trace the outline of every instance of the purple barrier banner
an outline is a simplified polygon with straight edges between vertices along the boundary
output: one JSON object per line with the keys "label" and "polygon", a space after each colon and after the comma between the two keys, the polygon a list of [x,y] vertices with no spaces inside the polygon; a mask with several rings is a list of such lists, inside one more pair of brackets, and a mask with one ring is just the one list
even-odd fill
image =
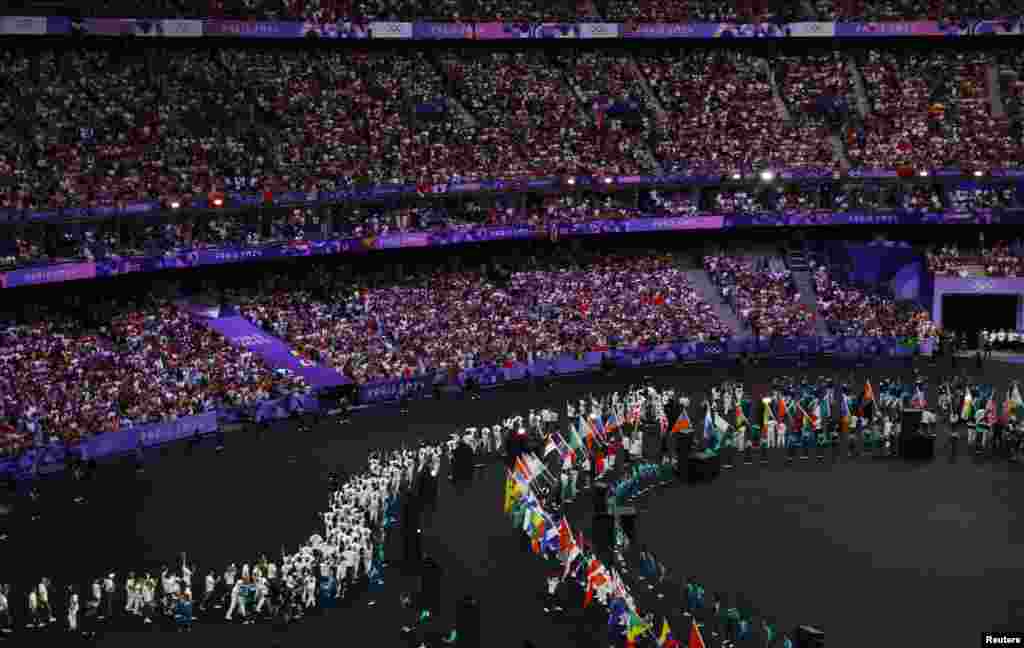
{"label": "purple barrier banner", "polygon": [[15,270],[5,273],[2,284],[6,289],[25,285],[33,285],[95,278],[97,274],[95,262],[83,262],[81,263],[71,263],[53,266]]}
{"label": "purple barrier banner", "polygon": [[923,21],[903,22],[847,23],[835,23],[835,33],[836,37],[952,37],[1002,35],[1020,35],[1022,31],[1021,19],[1018,17],[989,20],[954,22]]}
{"label": "purple barrier banner", "polygon": [[857,23],[837,23],[835,29],[836,37],[876,37],[921,36],[945,36],[945,31],[937,21],[913,21],[911,22],[879,22]]}
{"label": "purple barrier banner", "polygon": [[[217,431],[218,415],[216,410],[203,414],[185,417],[167,422],[137,425],[115,432],[107,433],[90,438],[77,445],[73,451],[85,460],[132,453],[140,443],[147,448],[192,437],[197,433],[206,434]],[[37,469],[40,475],[60,469],[69,457],[64,445],[57,444],[30,450],[18,459],[0,462],[0,474],[30,475]]]}
{"label": "purple barrier banner", "polygon": [[[168,20],[156,18],[87,18],[80,23],[84,32],[96,35],[118,36],[127,35],[155,37],[196,37],[200,36],[284,39],[299,39],[311,34],[328,39],[365,39],[369,38],[486,40],[571,38],[594,39],[622,38],[633,39],[792,38],[962,37],[1000,35],[1019,35],[1023,33],[1021,19],[1017,17],[956,22],[918,21],[912,22],[836,23],[829,22],[761,23],[748,24],[730,23],[514,23],[492,22],[480,23],[392,22],[362,23],[340,22],[328,23],[208,19],[204,20]],[[56,35],[71,33],[71,19],[66,17],[0,17],[0,35]]]}
{"label": "purple barrier banner", "polygon": [[621,32],[623,38],[632,39],[700,39],[723,38],[777,38],[786,36],[785,26],[768,23],[752,24],[718,23],[640,23],[631,25],[624,25]]}
{"label": "purple barrier banner", "polygon": [[626,232],[680,231],[689,230],[723,229],[725,220],[724,216],[710,216],[678,217],[635,219],[624,222]]}
{"label": "purple barrier banner", "polygon": [[[219,421],[239,420],[239,413],[214,410],[203,414],[179,418],[173,421],[138,425],[91,438],[74,447],[73,452],[85,460],[128,454],[134,451],[140,442],[147,448],[190,438],[197,434],[209,434],[217,431]],[[0,460],[0,475],[30,476],[37,470],[40,475],[60,470],[69,458],[65,446],[58,444],[30,450],[17,459]],[[312,395],[291,395],[286,397],[264,401],[257,406],[254,415],[257,422],[287,417],[296,412],[311,412],[319,409],[319,400]]]}
{"label": "purple barrier banner", "polygon": [[579,25],[568,23],[542,23],[535,26],[532,33],[533,38],[538,39],[574,39],[579,38]]}
{"label": "purple barrier banner", "polygon": [[351,383],[351,381],[333,369],[318,366],[314,363],[300,358],[282,341],[264,332],[243,317],[235,316],[207,320],[208,326],[223,335],[230,344],[247,350],[258,355],[273,369],[284,369],[303,377],[314,389],[318,389]]}
{"label": "purple barrier banner", "polygon": [[1005,168],[1001,169],[994,169],[990,170],[989,174],[994,177],[1024,178],[1024,169],[1014,169]]}
{"label": "purple barrier banner", "polygon": [[427,232],[413,232],[381,236],[377,238],[374,247],[378,249],[412,248],[425,247],[431,246],[431,235]]}
{"label": "purple barrier banner", "polygon": [[282,398],[265,401],[257,406],[254,416],[257,423],[284,418],[296,413],[314,412],[320,409],[319,401],[314,395],[293,395]]}
{"label": "purple barrier banner", "polygon": [[81,24],[83,32],[91,35],[108,36],[165,37],[202,37],[206,32],[204,22],[199,20],[147,19],[125,18],[86,18]]}
{"label": "purple barrier banner", "polygon": [[66,33],[70,30],[70,21],[66,18],[50,18],[39,16],[0,16],[0,35],[33,36]]}
{"label": "purple barrier banner", "polygon": [[305,37],[309,31],[318,31],[313,23],[227,20],[208,20],[205,32],[207,36],[271,39],[295,39]]}
{"label": "purple barrier banner", "polygon": [[1001,36],[1005,35],[1014,36],[1024,33],[1024,21],[1021,17],[1013,18],[1006,18],[979,21],[971,25],[971,35],[996,35]]}
{"label": "purple barrier banner", "polygon": [[488,23],[477,23],[475,27],[476,39],[482,40],[530,39],[533,35],[533,30],[531,25],[525,24],[517,24],[498,22],[492,22]]}
{"label": "purple barrier banner", "polygon": [[475,39],[475,32],[473,23],[451,23],[422,22],[413,24],[413,38],[419,40],[471,40]]}

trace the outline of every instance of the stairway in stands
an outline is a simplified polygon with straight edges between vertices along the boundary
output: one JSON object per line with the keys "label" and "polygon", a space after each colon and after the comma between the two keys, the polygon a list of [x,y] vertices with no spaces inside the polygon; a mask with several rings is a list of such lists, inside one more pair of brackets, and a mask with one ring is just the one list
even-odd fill
{"label": "stairway in stands", "polygon": [[788,265],[790,270],[795,273],[798,272],[809,272],[810,268],[807,258],[803,250],[796,248],[791,248],[788,252]]}
{"label": "stairway in stands", "polygon": [[824,320],[818,312],[813,282],[807,257],[802,249],[790,249],[788,253],[788,265],[800,296],[800,302],[817,314],[815,321],[815,334],[823,336],[828,335],[828,330]]}
{"label": "stairway in stands", "polygon": [[747,328],[740,322],[737,315],[728,304],[724,302],[720,291],[714,284],[704,269],[689,269],[685,271],[692,285],[703,297],[706,302],[712,305],[722,322],[737,334],[743,334],[748,332]]}

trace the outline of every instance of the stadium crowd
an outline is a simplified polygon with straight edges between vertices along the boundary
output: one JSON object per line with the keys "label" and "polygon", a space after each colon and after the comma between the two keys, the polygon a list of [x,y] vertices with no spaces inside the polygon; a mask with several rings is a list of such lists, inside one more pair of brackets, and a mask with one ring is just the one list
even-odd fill
{"label": "stadium crowd", "polygon": [[158,303],[118,316],[98,330],[89,330],[80,322],[49,317],[35,324],[11,325],[0,332],[0,422],[5,438],[0,453],[10,454],[36,443],[55,439],[69,443],[140,424],[168,421],[225,407],[249,406],[275,395],[309,391],[302,378],[274,373],[254,354],[231,347],[224,338],[170,303]]}
{"label": "stadium crowd", "polygon": [[815,314],[802,304],[790,271],[778,257],[743,258],[717,255],[704,257],[704,267],[712,281],[720,288],[722,297],[726,300],[744,323],[758,328],[758,334],[766,336],[806,336],[814,334]]}
{"label": "stadium crowd", "polygon": [[973,252],[961,251],[955,244],[943,246],[926,254],[928,270],[938,276],[951,276],[1024,277],[1024,259],[1021,255],[1022,249],[1019,241],[1012,245],[1006,242],[995,242],[989,247]]}
{"label": "stadium crowd", "polygon": [[[827,136],[844,123],[852,166],[892,168],[955,165],[981,170],[1018,164],[1023,149],[1005,121],[990,117],[985,69],[996,55],[938,50],[905,54],[871,49],[861,64],[871,110],[864,120],[851,108],[852,67],[836,56],[782,57],[772,63],[735,50],[702,50],[627,54],[610,52],[549,55],[539,51],[502,52],[471,50],[435,53],[331,49],[273,50],[242,49],[172,50],[157,58],[148,50],[73,49],[29,51],[10,48],[0,52],[0,119],[7,127],[0,131],[0,208],[116,207],[139,199],[181,203],[231,191],[262,193],[337,191],[373,183],[404,182],[431,187],[454,181],[560,175],[629,175],[659,171],[736,173],[770,167],[807,167],[820,172],[838,170],[839,159]],[[783,120],[772,90],[773,77],[794,120]]]}
{"label": "stadium crowd", "polygon": [[475,272],[431,276],[427,281],[370,290],[355,299],[333,304],[317,302],[309,296],[280,294],[264,297],[243,307],[243,314],[285,340],[308,359],[336,367],[357,382],[407,377],[427,371],[458,371],[465,368],[607,349],[612,346],[628,347],[684,339],[717,339],[730,333],[711,307],[689,283],[685,274],[665,258],[610,258],[582,268],[545,269],[513,274],[508,286],[498,286]]}
{"label": "stadium crowd", "polygon": [[825,321],[831,334],[853,336],[889,336],[922,339],[936,337],[937,329],[927,313],[914,303],[898,301],[891,298],[867,292],[852,286],[843,285],[833,279],[829,271],[822,265],[813,271],[815,293],[817,297],[817,309]]}
{"label": "stadium crowd", "polygon": [[1008,122],[994,118],[989,107],[986,68],[996,60],[992,53],[935,51],[895,53],[891,51],[869,50],[859,65],[867,94],[870,112],[863,121],[849,129],[847,141],[849,155],[854,166],[885,169],[953,167],[971,170],[1015,165],[1022,152],[1020,138],[1011,137]]}

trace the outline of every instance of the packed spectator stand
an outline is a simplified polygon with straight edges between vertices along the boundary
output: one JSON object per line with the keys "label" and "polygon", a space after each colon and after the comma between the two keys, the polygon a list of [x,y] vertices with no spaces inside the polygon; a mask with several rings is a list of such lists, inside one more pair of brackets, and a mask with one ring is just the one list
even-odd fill
{"label": "packed spectator stand", "polygon": [[758,334],[766,337],[813,336],[815,314],[802,304],[790,271],[778,257],[732,257],[715,255],[704,257],[704,268],[721,291],[721,295],[746,325],[758,327]]}
{"label": "packed spectator stand", "polygon": [[869,50],[860,65],[869,99],[870,113],[861,124],[850,128],[848,139],[849,154],[854,165],[870,168],[927,168],[955,166],[968,170],[1017,165],[1021,157],[1021,138],[1011,136],[1009,124],[993,116],[990,105],[986,68],[996,61],[995,54],[982,52],[910,51],[903,54],[890,51]]}
{"label": "packed spectator stand", "polygon": [[956,244],[945,245],[926,254],[928,270],[937,276],[958,277],[982,276],[989,277],[1024,277],[1024,259],[1022,245],[1018,241],[1012,244],[1005,242],[996,242],[984,249],[961,252]]}
{"label": "packed spectator stand", "polygon": [[331,303],[318,302],[307,295],[280,294],[260,297],[244,305],[242,313],[271,333],[279,335],[308,359],[335,367],[357,382],[408,377],[426,372],[455,372],[480,365],[497,365],[536,358],[682,340],[718,339],[731,333],[671,259],[655,257],[611,257],[580,268],[565,267],[514,273],[507,286],[497,285],[478,273],[451,273],[360,292],[358,298]]}
{"label": "packed spectator stand", "polygon": [[247,407],[273,396],[309,391],[301,378],[271,371],[256,355],[231,347],[225,339],[171,303],[157,303],[118,315],[101,328],[89,328],[79,321],[48,317],[34,324],[13,324],[0,332],[0,417],[8,442],[0,451],[8,453],[53,438],[69,443],[134,425],[172,420],[225,407]]}
{"label": "packed spectator stand", "polygon": [[852,286],[842,284],[834,279],[827,268],[819,266],[813,272],[818,311],[824,319],[830,332],[835,335],[858,336],[875,336],[882,335],[916,339],[923,339],[935,336],[937,330],[928,313],[912,302],[901,301]]}
{"label": "packed spectator stand", "polygon": [[997,56],[980,52],[871,50],[861,65],[871,112],[863,119],[851,108],[854,68],[843,55],[783,57],[771,62],[740,51],[720,49],[629,53],[453,50],[437,52],[317,49],[285,50],[234,49],[146,51],[77,48],[31,52],[11,48],[0,54],[0,80],[8,91],[0,101],[0,116],[8,126],[2,133],[0,209],[119,207],[132,201],[157,200],[171,206],[231,191],[265,194],[330,192],[370,184],[408,182],[428,187],[493,178],[588,175],[605,176],[668,172],[750,173],[764,168],[807,168],[825,174],[840,170],[844,152],[837,152],[827,136],[846,128],[845,148],[853,167],[889,169],[951,166],[980,171],[1019,165],[1024,149],[1006,120],[991,117],[985,70]]}

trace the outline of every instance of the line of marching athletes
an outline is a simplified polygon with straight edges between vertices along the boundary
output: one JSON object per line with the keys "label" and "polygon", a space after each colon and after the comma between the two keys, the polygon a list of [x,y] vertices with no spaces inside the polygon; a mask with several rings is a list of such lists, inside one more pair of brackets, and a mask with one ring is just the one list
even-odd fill
{"label": "line of marching athletes", "polygon": [[30,632],[58,625],[68,631],[90,636],[113,623],[133,619],[143,624],[166,621],[181,631],[191,631],[195,617],[223,613],[225,620],[252,623],[259,619],[293,622],[314,610],[335,606],[363,588],[378,589],[383,583],[384,548],[389,530],[397,523],[400,499],[423,471],[439,472],[443,446],[423,445],[419,448],[370,454],[367,469],[330,493],[328,510],[320,515],[323,532],[312,535],[294,554],[283,552],[278,564],[263,556],[252,564],[230,565],[221,575],[211,569],[200,579],[198,569],[182,555],[180,568],[173,572],[164,566],[158,574],[129,572],[123,581],[114,571],[82,588],[68,586],[60,619],[53,600],[53,583],[46,577],[26,593],[25,621],[18,623],[10,585],[0,583],[0,635],[11,635],[23,629]]}

